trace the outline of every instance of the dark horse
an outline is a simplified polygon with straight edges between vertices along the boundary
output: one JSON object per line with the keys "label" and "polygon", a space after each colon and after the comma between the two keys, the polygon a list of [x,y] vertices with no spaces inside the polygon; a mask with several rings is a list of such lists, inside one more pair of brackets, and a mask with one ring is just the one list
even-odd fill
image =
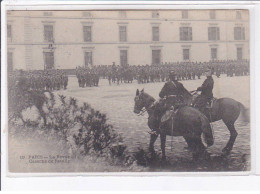
{"label": "dark horse", "polygon": [[166,136],[183,136],[187,143],[189,148],[193,148],[193,159],[197,158],[202,154],[206,154],[207,157],[208,154],[202,140],[203,137],[204,142],[209,146],[213,145],[214,140],[213,135],[210,124],[208,120],[205,115],[204,115],[195,108],[186,106],[179,109],[174,119],[170,119],[164,122],[162,127],[161,124],[161,118],[162,114],[155,113],[158,111],[160,112],[160,106],[159,102],[155,102],[155,99],[143,90],[140,93],[137,89],[135,100],[134,113],[138,114],[145,108],[149,116],[148,120],[148,124],[149,128],[154,132],[151,133],[150,140],[149,151],[154,153],[154,144],[159,134],[161,139],[162,159],[164,160],[166,159],[165,150]]}
{"label": "dark horse", "polygon": [[49,91],[38,91],[34,90],[28,91],[22,91],[18,89],[14,90],[9,90],[8,97],[9,102],[8,104],[9,120],[11,120],[14,118],[20,118],[24,124],[26,123],[23,118],[22,113],[22,111],[32,107],[34,106],[38,109],[39,115],[43,118],[44,124],[45,126],[47,122],[46,118],[46,114],[43,110],[43,105],[48,102],[48,98],[45,96],[45,92],[48,92],[50,95],[50,99],[54,99],[54,94]]}
{"label": "dark horse", "polygon": [[[205,114],[211,123],[220,120],[224,122],[228,129],[230,133],[230,137],[228,142],[222,151],[225,154],[229,154],[231,151],[233,147],[235,141],[238,134],[234,126],[234,124],[238,118],[241,112],[242,120],[247,123],[249,122],[249,111],[245,108],[243,104],[231,98],[218,98],[220,99],[215,99],[212,104],[212,107],[207,111],[203,111],[203,114]],[[185,90],[182,95],[184,103],[188,106],[191,106],[193,101],[196,96],[194,96],[189,92],[185,89]],[[172,90],[170,87],[173,85],[165,85],[162,89],[160,93],[162,94],[160,95],[165,95],[167,92]]]}

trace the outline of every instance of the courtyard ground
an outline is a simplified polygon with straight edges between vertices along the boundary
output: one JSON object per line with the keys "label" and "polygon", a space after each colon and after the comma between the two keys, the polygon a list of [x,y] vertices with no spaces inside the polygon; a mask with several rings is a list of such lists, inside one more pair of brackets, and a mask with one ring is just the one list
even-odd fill
{"label": "courtyard ground", "polygon": [[[76,77],[69,77],[68,90],[61,90],[56,93],[76,98],[81,102],[88,102],[94,109],[99,110],[107,115],[108,122],[113,125],[115,130],[122,136],[129,151],[134,153],[141,148],[147,151],[150,137],[148,133],[149,129],[147,125],[147,113],[143,116],[138,116],[133,112],[134,106],[134,100],[136,89],[144,89],[149,94],[158,99],[160,90],[165,84],[161,82],[157,83],[138,84],[136,81],[133,83],[126,83],[109,85],[107,80],[101,79],[99,87],[93,87],[79,88]],[[218,121],[212,124],[214,130],[215,142],[213,146],[208,149],[215,162],[211,166],[211,171],[233,171],[250,170],[250,124],[246,124],[239,120],[235,124],[238,134],[234,147],[231,153],[228,157],[221,157],[221,151],[226,144],[229,138],[229,132],[222,121]],[[45,155],[51,154],[56,155],[62,151],[66,155],[68,151],[64,151],[63,146],[50,143],[51,140],[45,141],[30,137],[25,137],[19,138],[13,135],[9,141],[12,145],[9,149],[9,159],[11,165],[18,171],[25,168],[29,171],[33,168],[38,169],[40,164],[32,164],[30,168],[28,163],[21,163],[22,167],[18,167],[15,162],[20,155],[33,155],[33,153],[41,153]],[[248,108],[250,107],[250,77],[246,76],[242,77],[227,77],[223,75],[219,78],[213,77],[215,82],[214,89],[214,95],[216,98],[225,97],[230,97],[242,103]],[[162,169],[152,169],[152,171],[186,171],[191,162],[191,153],[185,149],[187,145],[182,137],[167,137],[166,150],[167,159],[170,161],[171,167]],[[88,164],[79,164],[86,162],[74,160],[69,166],[62,164],[58,166],[48,165],[42,166],[42,171],[62,171],[66,170],[80,172],[88,172],[95,169],[95,171],[119,171],[128,169],[120,169],[111,166],[111,168],[103,161],[98,165],[88,160]],[[188,90],[194,90],[202,84],[205,78],[198,80],[181,81]],[[159,138],[155,144],[156,151],[160,154],[160,141]],[[141,171],[147,171],[147,168],[143,169],[137,169]],[[173,146],[171,148],[171,140]]]}

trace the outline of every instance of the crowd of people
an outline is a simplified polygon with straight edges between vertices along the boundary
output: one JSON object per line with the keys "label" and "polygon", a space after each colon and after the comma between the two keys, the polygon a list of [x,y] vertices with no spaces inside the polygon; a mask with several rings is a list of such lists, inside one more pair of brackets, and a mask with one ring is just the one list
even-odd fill
{"label": "crowd of people", "polygon": [[119,84],[124,82],[125,83],[132,83],[133,80],[137,80],[138,83],[163,82],[168,80],[168,72],[173,69],[176,73],[178,80],[189,80],[200,79],[201,75],[204,73],[206,68],[211,68],[213,72],[219,78],[221,74],[225,74],[230,77],[235,76],[241,76],[249,74],[249,61],[245,60],[233,61],[235,60],[227,60],[223,61],[217,60],[218,61],[203,62],[205,63],[197,62],[184,62],[164,63],[157,65],[131,65],[121,66],[113,64],[108,66],[97,66],[96,71],[100,76],[108,80],[110,84],[115,83]]}
{"label": "crowd of people", "polygon": [[[249,60],[243,60],[237,61],[231,60],[219,61],[201,62],[184,62],[164,63],[157,65],[133,65],[119,66],[114,63],[111,65],[103,65],[88,67],[76,67],[75,74],[78,81],[79,87],[85,87],[98,86],[100,78],[107,79],[109,84],[132,83],[135,79],[140,84],[144,83],[159,82],[164,82],[169,79],[168,72],[174,70],[176,74],[177,80],[191,80],[200,79],[207,68],[211,68],[213,73],[218,77],[222,76],[224,74],[229,77],[236,76],[242,76],[249,75]],[[15,85],[18,79],[22,81],[21,88],[28,90],[48,90],[52,91],[55,90],[66,89],[68,84],[68,76],[65,71],[52,69],[53,70],[46,70],[24,71],[22,70],[10,72],[8,81],[10,85]]]}
{"label": "crowd of people", "polygon": [[76,76],[78,81],[79,87],[85,87],[98,86],[99,82],[100,74],[97,67],[93,66],[94,67],[77,67],[76,70]]}
{"label": "crowd of people", "polygon": [[61,70],[57,70],[53,69],[54,70],[46,70],[26,71],[20,70],[9,73],[8,80],[8,86],[11,87],[16,87],[20,89],[25,91],[36,90],[42,91],[45,90],[51,91],[63,89],[67,89],[68,81],[68,76],[65,72]]}

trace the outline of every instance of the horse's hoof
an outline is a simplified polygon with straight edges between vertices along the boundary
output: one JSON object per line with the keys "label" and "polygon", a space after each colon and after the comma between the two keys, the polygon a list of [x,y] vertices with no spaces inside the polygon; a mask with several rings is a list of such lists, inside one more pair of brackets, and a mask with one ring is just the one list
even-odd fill
{"label": "horse's hoof", "polygon": [[166,162],[166,156],[164,157],[162,157],[161,161],[164,162]]}
{"label": "horse's hoof", "polygon": [[155,159],[156,157],[156,153],[154,152],[149,152],[149,156],[151,159]]}
{"label": "horse's hoof", "polygon": [[204,159],[207,161],[211,161],[211,157],[209,153],[207,152],[205,152],[204,155]]}
{"label": "horse's hoof", "polygon": [[222,151],[223,154],[225,155],[229,155],[231,151],[231,149],[227,147],[225,147]]}
{"label": "horse's hoof", "polygon": [[167,162],[166,157],[163,157],[161,160],[161,166],[163,166],[167,165]]}

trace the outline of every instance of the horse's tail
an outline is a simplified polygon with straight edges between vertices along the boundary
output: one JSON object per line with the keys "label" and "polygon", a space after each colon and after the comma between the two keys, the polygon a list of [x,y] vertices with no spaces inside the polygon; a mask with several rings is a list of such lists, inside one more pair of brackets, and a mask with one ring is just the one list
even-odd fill
{"label": "horse's tail", "polygon": [[212,129],[209,121],[205,115],[201,114],[200,118],[201,120],[202,135],[201,133],[202,142],[207,145],[205,146],[208,147],[209,147],[213,145],[214,143],[214,138],[213,129]]}
{"label": "horse's tail", "polygon": [[245,107],[242,103],[238,102],[239,104],[240,109],[241,117],[243,121],[248,123],[249,121],[250,123],[250,114],[249,109],[245,108]]}

